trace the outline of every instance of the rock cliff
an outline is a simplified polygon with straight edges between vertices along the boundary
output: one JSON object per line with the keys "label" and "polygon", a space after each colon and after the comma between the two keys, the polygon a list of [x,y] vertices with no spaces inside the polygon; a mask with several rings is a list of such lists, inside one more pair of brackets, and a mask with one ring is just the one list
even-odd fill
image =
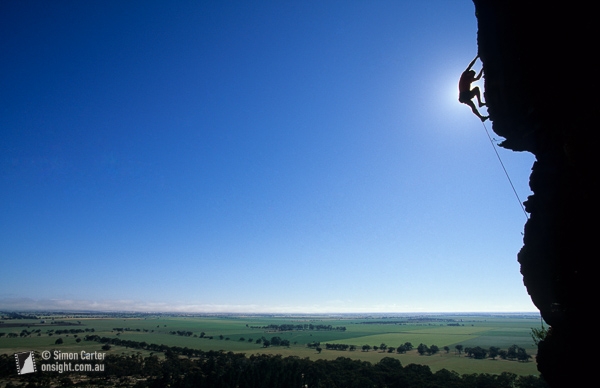
{"label": "rock cliff", "polygon": [[530,217],[525,226],[524,244],[518,255],[523,281],[532,300],[550,327],[549,335],[539,345],[537,360],[539,371],[552,387],[570,386],[591,374],[589,356],[580,348],[590,343],[597,292],[592,292],[595,250],[598,178],[592,158],[598,123],[596,93],[598,85],[598,24],[594,3],[578,1],[563,3],[543,1],[473,0],[478,24],[478,51],[483,64],[485,81],[485,97],[494,132],[507,139],[500,145],[513,151],[529,151],[537,157],[530,178],[530,186],[533,193],[524,204]]}

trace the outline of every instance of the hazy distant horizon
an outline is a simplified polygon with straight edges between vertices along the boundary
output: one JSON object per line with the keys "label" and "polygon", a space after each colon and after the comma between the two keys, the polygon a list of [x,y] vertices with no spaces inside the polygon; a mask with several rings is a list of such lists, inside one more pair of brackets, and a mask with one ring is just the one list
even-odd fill
{"label": "hazy distant horizon", "polygon": [[440,310],[387,311],[363,309],[336,311],[330,310],[308,309],[300,307],[282,307],[274,306],[270,308],[256,305],[190,305],[186,304],[172,305],[165,303],[148,303],[122,300],[118,301],[93,301],[48,299],[8,298],[0,300],[0,311],[7,312],[48,312],[83,313],[131,313],[154,314],[249,314],[253,315],[268,314],[296,314],[319,315],[336,314],[343,315],[366,314],[388,314],[395,315],[404,314],[408,315],[417,314],[540,314],[537,310]]}

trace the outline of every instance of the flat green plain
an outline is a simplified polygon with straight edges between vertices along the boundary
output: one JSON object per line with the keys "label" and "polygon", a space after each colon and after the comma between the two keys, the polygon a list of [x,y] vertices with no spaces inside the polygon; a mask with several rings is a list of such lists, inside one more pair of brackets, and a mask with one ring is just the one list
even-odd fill
{"label": "flat green plain", "polygon": [[[375,363],[385,357],[397,358],[404,366],[411,363],[428,365],[434,372],[443,368],[460,373],[500,373],[505,371],[523,375],[538,375],[535,362],[536,348],[530,335],[531,328],[540,326],[539,318],[535,314],[493,315],[439,315],[378,317],[364,316],[182,316],[87,317],[71,315],[42,317],[43,319],[22,319],[4,320],[0,325],[0,353],[10,354],[28,350],[60,350],[64,352],[101,351],[101,343],[90,341],[75,341],[90,334],[112,338],[172,346],[186,347],[205,351],[220,350],[251,354],[275,354],[313,359],[334,359],[338,357],[346,357]],[[456,353],[455,346],[459,344],[468,347],[478,346],[485,348],[496,346],[505,349],[514,344],[524,348],[534,358],[529,362],[484,359],[479,361]],[[362,345],[396,347],[409,341],[416,348],[421,343],[428,346],[437,345],[441,352],[430,356],[418,354],[416,350],[401,354],[378,350],[361,351]],[[302,325],[307,324],[345,327],[347,330],[303,330],[279,331],[266,328],[270,325]],[[255,340],[263,338],[270,339],[277,336],[290,342],[290,347],[278,346],[264,347]],[[107,353],[140,353],[145,356],[151,352],[117,346],[113,346]],[[357,350],[336,351],[326,349],[326,343],[355,345]],[[86,333],[50,335],[51,330],[88,329]],[[321,353],[305,345],[319,341],[322,349]],[[9,339],[9,333],[20,335],[23,329],[34,333]],[[59,336],[64,341],[61,345],[54,344]],[[192,332],[191,337],[176,333]],[[449,352],[442,350],[446,346],[450,348]]]}

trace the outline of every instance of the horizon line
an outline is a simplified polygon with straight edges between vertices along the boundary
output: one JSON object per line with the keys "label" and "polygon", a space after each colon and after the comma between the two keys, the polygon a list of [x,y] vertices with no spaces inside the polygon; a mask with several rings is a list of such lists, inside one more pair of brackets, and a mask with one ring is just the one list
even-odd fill
{"label": "horizon line", "polygon": [[540,314],[540,311],[492,311],[467,311],[405,311],[407,312],[397,311],[393,312],[389,311],[356,311],[338,312],[334,311],[326,312],[287,312],[283,311],[263,312],[252,312],[198,311],[194,312],[190,311],[185,312],[179,311],[147,311],[125,310],[99,310],[77,309],[4,309],[0,307],[0,313],[53,313],[57,314],[61,313],[65,314],[69,313],[92,314],[132,314],[155,315],[253,315],[289,315],[293,316],[300,315],[381,315],[389,314],[396,315],[433,315],[437,314],[448,315],[454,315],[471,314],[475,315],[490,314]]}

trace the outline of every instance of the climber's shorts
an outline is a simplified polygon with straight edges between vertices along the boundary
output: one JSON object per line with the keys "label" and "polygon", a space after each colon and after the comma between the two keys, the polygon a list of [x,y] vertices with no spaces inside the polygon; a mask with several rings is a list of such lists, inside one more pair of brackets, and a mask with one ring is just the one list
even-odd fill
{"label": "climber's shorts", "polygon": [[466,91],[464,92],[460,92],[458,101],[462,103],[467,103],[473,98],[473,94],[472,91]]}

